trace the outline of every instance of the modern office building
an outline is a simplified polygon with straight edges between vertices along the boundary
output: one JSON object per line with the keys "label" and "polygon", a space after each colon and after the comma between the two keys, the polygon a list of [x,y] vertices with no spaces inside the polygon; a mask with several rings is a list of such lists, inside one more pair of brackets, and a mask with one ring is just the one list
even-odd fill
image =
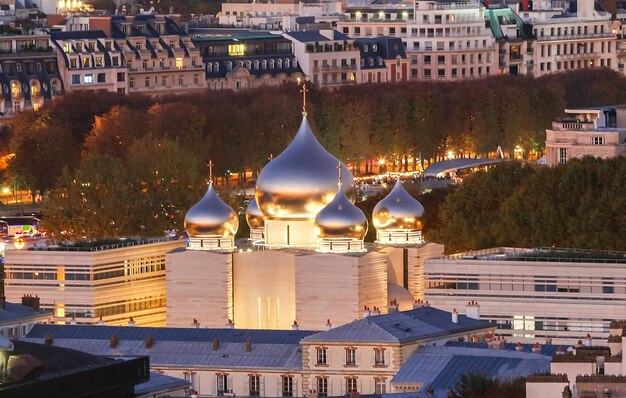
{"label": "modern office building", "polygon": [[425,260],[424,269],[425,297],[433,306],[450,311],[455,308],[461,308],[469,302],[474,303],[482,319],[497,322],[498,334],[513,342],[519,341],[532,343],[552,338],[555,343],[574,343],[588,334],[595,340],[606,341],[609,335],[609,327],[612,320],[626,319],[626,274],[624,253],[589,252],[581,250],[495,248]]}
{"label": "modern office building", "polygon": [[24,295],[38,295],[41,309],[53,312],[53,321],[59,323],[77,323],[94,324],[100,322],[112,325],[126,325],[131,319],[136,325],[165,326],[165,253],[185,245],[185,241],[156,239],[130,240],[94,243],[70,246],[40,246],[22,250],[7,248],[5,255],[5,293],[8,301],[20,301]]}
{"label": "modern office building", "polygon": [[292,50],[293,45],[291,41],[281,36],[264,32],[260,33],[246,30],[219,30],[203,29],[194,32],[192,42],[200,52],[203,62],[206,66],[206,77],[208,89],[221,90],[227,89],[234,90],[253,88],[261,86],[274,86],[289,82],[295,83],[299,79],[304,80],[304,75]]}
{"label": "modern office building", "polygon": [[626,151],[626,105],[611,106],[575,109],[565,109],[566,116],[552,123],[552,128],[546,130],[546,152],[547,164],[551,166],[565,163],[571,159],[586,156],[592,156],[600,158],[610,158],[623,155]]}

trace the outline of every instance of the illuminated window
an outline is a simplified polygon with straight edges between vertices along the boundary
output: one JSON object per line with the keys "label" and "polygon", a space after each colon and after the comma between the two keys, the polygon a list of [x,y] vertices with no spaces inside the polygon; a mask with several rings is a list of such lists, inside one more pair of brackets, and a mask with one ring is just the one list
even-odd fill
{"label": "illuminated window", "polygon": [[177,58],[176,59],[176,68],[179,69],[183,69],[183,58],[179,57]]}
{"label": "illuminated window", "polygon": [[71,51],[71,47],[70,43],[65,42],[63,46],[63,50],[65,53],[69,53]]}
{"label": "illuminated window", "polygon": [[84,83],[87,84],[92,84],[93,82],[93,75],[91,74],[86,74],[84,77]]}
{"label": "illuminated window", "polygon": [[37,81],[32,81],[30,85],[31,98],[32,97],[37,97],[41,95],[41,91],[39,82]]}
{"label": "illuminated window", "polygon": [[103,65],[103,58],[101,57],[96,57],[95,60],[96,67],[102,67]]}
{"label": "illuminated window", "polygon": [[18,99],[16,98],[21,98],[21,90],[20,83],[15,81],[14,81],[12,82],[11,83],[11,94],[12,98]]}
{"label": "illuminated window", "polygon": [[229,56],[241,56],[245,55],[245,45],[243,44],[233,44],[228,46],[228,50]]}
{"label": "illuminated window", "polygon": [[82,60],[82,66],[86,68],[90,67],[90,58],[88,57],[83,57]]}

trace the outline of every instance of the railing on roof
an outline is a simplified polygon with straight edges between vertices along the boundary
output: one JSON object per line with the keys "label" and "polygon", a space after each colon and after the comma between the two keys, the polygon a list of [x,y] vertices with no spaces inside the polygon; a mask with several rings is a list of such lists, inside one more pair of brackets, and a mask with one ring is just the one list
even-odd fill
{"label": "railing on roof", "polygon": [[102,244],[98,245],[95,241],[93,246],[52,245],[44,246],[29,247],[28,250],[39,251],[58,251],[89,252],[100,251],[124,248],[141,245],[171,241],[171,239],[165,238],[145,238],[143,239],[137,239],[122,241],[118,243]]}
{"label": "railing on roof", "polygon": [[506,248],[496,248],[456,254],[444,257],[445,259],[456,260],[485,260],[533,262],[585,263],[626,264],[626,252],[590,250],[567,248],[553,248],[541,247],[532,249]]}

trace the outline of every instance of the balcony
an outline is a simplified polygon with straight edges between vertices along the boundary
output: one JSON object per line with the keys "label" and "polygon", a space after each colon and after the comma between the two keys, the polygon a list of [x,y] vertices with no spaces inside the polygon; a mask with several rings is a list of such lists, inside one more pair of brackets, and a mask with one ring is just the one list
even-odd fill
{"label": "balcony", "polygon": [[355,64],[353,65],[324,65],[320,67],[314,67],[313,69],[314,73],[325,72],[351,71],[356,71],[357,69],[357,65]]}
{"label": "balcony", "polygon": [[555,130],[576,130],[574,131],[590,130],[595,128],[594,123],[590,122],[570,121],[557,121],[552,123],[552,129]]}

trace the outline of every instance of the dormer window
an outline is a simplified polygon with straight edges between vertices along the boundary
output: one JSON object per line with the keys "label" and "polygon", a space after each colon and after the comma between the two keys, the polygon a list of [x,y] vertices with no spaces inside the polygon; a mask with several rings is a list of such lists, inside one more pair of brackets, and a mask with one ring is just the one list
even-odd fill
{"label": "dormer window", "polygon": [[263,60],[262,63],[262,68],[263,70],[267,69],[267,60]]}
{"label": "dormer window", "polygon": [[112,42],[110,41],[105,41],[105,48],[110,51],[111,49],[112,51]]}
{"label": "dormer window", "polygon": [[285,59],[285,68],[290,68],[290,61],[289,59]]}
{"label": "dormer window", "polygon": [[249,71],[251,68],[251,61],[247,60],[249,61],[246,61],[246,67]]}
{"label": "dormer window", "polygon": [[209,73],[213,71],[213,64],[209,63],[207,65],[207,72],[209,72]]}
{"label": "dormer window", "polygon": [[146,30],[146,26],[144,25],[139,25],[137,28],[140,33],[145,33]]}
{"label": "dormer window", "polygon": [[272,59],[271,61],[270,59],[270,69],[274,69],[275,63],[276,62]]}
{"label": "dormer window", "polygon": [[363,50],[363,51],[367,53],[369,50],[369,49],[368,45],[364,45]]}
{"label": "dormer window", "polygon": [[214,71],[218,72],[220,69],[219,64],[217,61],[214,65]]}
{"label": "dormer window", "polygon": [[259,69],[259,62],[260,61],[256,60],[254,62],[254,69],[257,70]]}
{"label": "dormer window", "polygon": [[87,46],[90,51],[95,51],[95,43],[93,42],[88,42]]}
{"label": "dormer window", "polygon": [[277,67],[278,69],[282,69],[282,60],[280,59],[278,60],[277,61]]}
{"label": "dormer window", "polygon": [[227,71],[232,71],[233,65],[231,61],[228,61],[227,66]]}
{"label": "dormer window", "polygon": [[293,66],[295,69],[298,65],[298,62],[297,58],[294,58],[293,61]]}
{"label": "dormer window", "polygon": [[373,44],[372,47],[372,51],[376,52],[377,50],[377,44]]}

